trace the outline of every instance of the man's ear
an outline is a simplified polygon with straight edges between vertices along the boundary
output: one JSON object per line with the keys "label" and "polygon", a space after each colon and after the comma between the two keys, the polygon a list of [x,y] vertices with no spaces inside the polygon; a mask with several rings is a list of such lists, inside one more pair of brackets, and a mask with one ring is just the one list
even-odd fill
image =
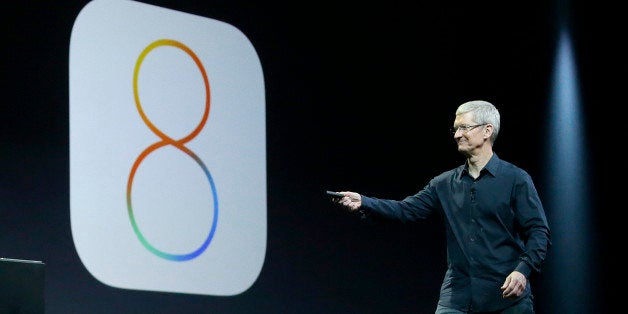
{"label": "man's ear", "polygon": [[486,138],[490,138],[494,130],[492,124],[487,124],[485,129],[484,130],[484,137]]}

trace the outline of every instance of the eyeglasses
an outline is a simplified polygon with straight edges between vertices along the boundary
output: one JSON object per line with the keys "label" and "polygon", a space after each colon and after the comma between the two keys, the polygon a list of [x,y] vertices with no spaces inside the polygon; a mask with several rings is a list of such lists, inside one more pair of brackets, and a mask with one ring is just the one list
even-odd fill
{"label": "eyeglasses", "polygon": [[488,123],[483,123],[485,124],[469,125],[461,125],[456,127],[452,127],[450,130],[453,135],[459,131],[462,131],[462,133],[466,133],[478,127],[486,125]]}

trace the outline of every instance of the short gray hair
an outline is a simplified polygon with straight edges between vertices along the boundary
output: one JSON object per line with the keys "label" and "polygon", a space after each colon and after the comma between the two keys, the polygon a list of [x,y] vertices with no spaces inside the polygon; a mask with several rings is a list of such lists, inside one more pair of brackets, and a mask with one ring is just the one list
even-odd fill
{"label": "short gray hair", "polygon": [[498,135],[500,128],[500,116],[499,112],[495,106],[489,102],[481,100],[476,100],[472,101],[469,101],[462,104],[457,108],[456,112],[456,116],[469,112],[473,112],[473,118],[476,123],[483,124],[491,124],[493,127],[493,133],[491,137],[491,143],[494,143]]}

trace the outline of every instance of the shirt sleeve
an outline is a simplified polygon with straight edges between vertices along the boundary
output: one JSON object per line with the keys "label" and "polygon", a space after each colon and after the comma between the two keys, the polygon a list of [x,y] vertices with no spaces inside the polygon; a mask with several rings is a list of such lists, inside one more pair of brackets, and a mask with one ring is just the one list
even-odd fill
{"label": "shirt sleeve", "polygon": [[528,277],[532,271],[540,272],[541,266],[544,262],[548,250],[551,245],[551,235],[550,230],[542,204],[539,196],[530,176],[525,172],[515,187],[515,206],[517,213],[517,221],[520,228],[520,232],[526,248],[519,258],[520,261],[515,270],[519,271]]}
{"label": "shirt sleeve", "polygon": [[431,216],[438,201],[432,188],[431,183],[428,183],[423,189],[414,195],[409,196],[401,200],[397,200],[383,199],[361,195],[362,199],[362,208],[368,213],[383,217],[387,219],[397,220],[403,222],[412,222],[426,218]]}

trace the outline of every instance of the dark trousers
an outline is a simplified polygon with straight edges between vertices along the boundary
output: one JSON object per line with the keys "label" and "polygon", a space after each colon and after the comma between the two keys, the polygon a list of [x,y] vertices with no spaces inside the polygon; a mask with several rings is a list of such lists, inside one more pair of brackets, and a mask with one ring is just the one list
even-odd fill
{"label": "dark trousers", "polygon": [[490,312],[481,312],[460,310],[449,308],[439,305],[437,307],[435,314],[534,314],[533,302],[533,298],[531,295],[522,299],[518,302],[507,308],[502,310]]}

